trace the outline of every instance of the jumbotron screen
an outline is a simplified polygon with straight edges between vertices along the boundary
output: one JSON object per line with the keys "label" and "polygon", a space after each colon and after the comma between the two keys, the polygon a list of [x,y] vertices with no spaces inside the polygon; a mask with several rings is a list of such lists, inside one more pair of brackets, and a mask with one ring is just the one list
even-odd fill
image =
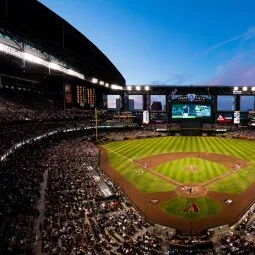
{"label": "jumbotron screen", "polygon": [[172,118],[195,118],[207,118],[211,117],[211,107],[210,105],[192,104],[173,104],[172,107]]}

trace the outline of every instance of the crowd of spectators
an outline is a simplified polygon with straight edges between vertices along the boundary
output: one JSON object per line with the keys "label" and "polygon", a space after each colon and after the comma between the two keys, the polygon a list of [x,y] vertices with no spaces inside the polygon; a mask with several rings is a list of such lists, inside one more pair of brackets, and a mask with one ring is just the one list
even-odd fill
{"label": "crowd of spectators", "polygon": [[153,136],[161,135],[161,133],[159,132],[147,130],[141,129],[130,129],[128,130],[122,130],[106,131],[100,132],[100,137],[103,138],[119,139],[130,138],[142,137]]}
{"label": "crowd of spectators", "polygon": [[60,130],[68,128],[87,127],[88,126],[86,122],[53,122],[49,123],[33,123],[17,124],[4,126],[0,126],[0,141],[1,139],[0,148],[0,155],[1,155],[8,149],[17,143],[37,136],[46,133],[53,131]]}
{"label": "crowd of spectators", "polygon": [[[46,161],[52,158],[63,156],[58,161],[59,164],[65,164],[65,154],[58,154],[60,136],[41,140],[23,147],[10,156],[4,161],[0,163],[0,176],[1,182],[0,189],[1,195],[0,204],[0,254],[19,254],[32,252],[32,246],[34,241],[33,228],[33,222],[39,213],[36,206],[37,202],[40,197],[39,189],[39,185],[43,180],[43,173],[49,166]],[[97,153],[92,145],[87,142],[82,140],[78,140],[79,149],[73,145],[71,141],[66,144],[61,144],[66,146],[70,145],[73,147],[69,147],[81,162],[85,155],[87,160],[83,160],[83,164],[96,164],[95,153]],[[93,198],[102,196],[102,194],[96,185],[94,180],[87,173],[86,175],[81,173],[81,177],[87,181],[82,184],[90,187],[90,192],[85,193],[87,197]],[[69,164],[65,167],[70,167],[72,173],[72,165],[75,165],[74,157],[68,160]],[[69,185],[66,181],[64,185]]]}
{"label": "crowd of spectators", "polygon": [[32,254],[32,245],[34,241],[33,228],[34,219],[38,216],[39,212],[36,208],[36,203],[40,196],[39,189],[39,185],[43,179],[44,166],[43,159],[43,152],[49,145],[51,141],[41,140],[40,142],[26,146],[8,157],[4,162],[0,162],[0,181],[1,179],[0,192],[1,196],[0,201],[0,254]]}
{"label": "crowd of spectators", "polygon": [[[1,182],[0,191],[3,195],[1,199],[0,218],[0,254],[32,254],[36,240],[40,240],[37,233],[33,232],[35,219],[41,214],[39,208],[44,207],[44,218],[40,223],[40,233],[42,240],[42,254],[160,254],[162,243],[161,239],[152,234],[149,230],[152,226],[135,210],[115,184],[101,172],[100,176],[115,194],[114,196],[105,200],[104,195],[97,184],[97,180],[89,173],[91,167],[99,171],[98,164],[98,149],[78,134],[64,134],[49,138],[25,146],[7,158],[1,165]],[[45,191],[45,206],[39,205],[37,203],[41,195],[39,187],[44,180],[44,173],[47,172],[47,187]]]}
{"label": "crowd of spectators", "polygon": [[218,242],[218,245],[220,245],[220,254],[224,255],[233,254],[254,254],[255,250],[255,244],[253,239],[241,234],[240,232],[235,232],[229,231],[229,232],[221,237]]}
{"label": "crowd of spectators", "polygon": [[216,244],[218,253],[223,254],[221,255],[236,254],[254,254],[255,252],[255,206],[253,206],[233,229],[223,234],[218,240]]}
{"label": "crowd of spectators", "polygon": [[[76,139],[63,141],[57,145],[47,150],[48,158],[46,162],[48,169],[48,181],[46,197],[44,220],[42,227],[42,248],[43,254],[133,254],[132,251],[136,251],[141,254],[147,254],[143,250],[150,254],[157,254],[161,247],[161,241],[154,236],[145,232],[150,225],[130,204],[125,198],[121,191],[107,178],[106,179],[102,173],[101,176],[116,195],[110,200],[103,200],[104,197],[97,184],[90,174],[90,166],[97,170],[98,149],[93,145],[81,138]],[[141,231],[142,235],[133,237]]]}
{"label": "crowd of spectators", "polygon": [[147,127],[146,125],[146,129],[148,129],[158,131],[167,131],[168,129],[168,124],[166,123],[150,123]]}
{"label": "crowd of spectators", "polygon": [[255,129],[253,128],[249,128],[245,127],[247,128],[240,128],[240,129],[225,133],[226,135],[230,135],[234,137],[245,137],[253,139],[255,138]]}
{"label": "crowd of spectators", "polygon": [[169,129],[174,129],[172,130],[181,129],[181,124],[179,123],[170,123],[169,125]]}
{"label": "crowd of spectators", "polygon": [[75,121],[92,119],[94,115],[92,111],[82,111],[74,110],[64,111],[61,105],[58,105],[47,99],[43,96],[37,94],[26,92],[27,93],[9,90],[1,91],[0,89],[0,123],[24,122],[34,121],[56,121],[71,120]]}
{"label": "crowd of spectators", "polygon": [[174,236],[169,242],[170,247],[169,248],[169,255],[186,255],[190,254],[209,255],[213,255],[215,254],[213,248],[213,242],[209,240],[207,236],[195,237],[188,237]]}

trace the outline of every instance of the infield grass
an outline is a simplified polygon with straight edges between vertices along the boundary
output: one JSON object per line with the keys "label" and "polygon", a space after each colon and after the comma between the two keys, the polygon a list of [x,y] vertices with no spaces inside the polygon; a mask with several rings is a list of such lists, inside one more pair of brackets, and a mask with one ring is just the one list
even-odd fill
{"label": "infield grass", "polygon": [[229,171],[223,165],[207,160],[194,157],[188,157],[179,159],[159,165],[154,170],[160,173],[165,176],[183,184],[194,183],[203,183],[220,175]]}

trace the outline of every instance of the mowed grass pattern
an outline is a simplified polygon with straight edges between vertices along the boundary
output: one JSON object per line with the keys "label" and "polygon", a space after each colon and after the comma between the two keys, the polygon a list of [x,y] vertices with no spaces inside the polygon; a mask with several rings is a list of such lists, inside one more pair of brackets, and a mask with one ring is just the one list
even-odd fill
{"label": "mowed grass pattern", "polygon": [[[229,155],[249,161],[255,159],[255,142],[253,141],[242,140],[226,138],[210,137],[163,137],[159,138],[152,138],[146,139],[115,142],[103,145],[108,150],[110,164],[140,190],[146,192],[169,191],[174,189],[174,186],[159,178],[150,173],[144,173],[143,175],[139,175],[134,171],[129,171],[126,169],[133,168],[140,172],[142,169],[134,165],[130,160],[142,158],[153,155],[172,152],[202,152],[215,153]],[[209,190],[224,192],[239,193],[245,190],[251,183],[255,182],[255,174],[253,170],[244,175],[240,173],[250,167],[255,169],[253,162],[252,164],[239,172],[211,185]]]}
{"label": "mowed grass pattern", "polygon": [[226,138],[210,137],[173,137],[169,137],[153,138],[134,140],[115,142],[110,143],[103,146],[108,149],[112,150],[130,159],[137,159],[142,158],[148,156],[171,152],[201,152],[216,153],[221,154],[230,155],[247,160],[255,159],[255,142],[253,141],[242,140]]}
{"label": "mowed grass pattern", "polygon": [[[204,218],[215,215],[216,214],[221,210],[221,205],[214,201],[206,197],[196,198],[197,199],[192,199],[181,197],[176,197],[166,202],[161,205],[161,209],[165,212],[171,215],[177,216],[189,219],[195,219]],[[183,211],[185,207],[193,203],[194,203],[198,206],[199,212],[185,212]]]}
{"label": "mowed grass pattern", "polygon": [[242,192],[253,183],[254,183],[255,179],[255,165],[254,163],[250,163],[246,168],[240,170],[235,173],[220,180],[208,186],[208,190],[211,191],[223,192],[228,193],[238,194]]}
{"label": "mowed grass pattern", "polygon": [[112,166],[113,167],[130,182],[136,186],[136,188],[143,192],[159,192],[170,191],[175,190],[175,186],[170,183],[163,180],[161,178],[154,175],[145,171],[143,171],[143,169],[139,167],[131,161],[118,155],[114,153],[109,152],[109,162]]}
{"label": "mowed grass pattern", "polygon": [[[229,171],[224,166],[218,163],[194,157],[188,157],[176,160],[159,165],[154,170],[162,174],[163,175],[183,184],[194,183],[203,183],[220,175]],[[188,170],[189,166],[195,167],[193,171]]]}

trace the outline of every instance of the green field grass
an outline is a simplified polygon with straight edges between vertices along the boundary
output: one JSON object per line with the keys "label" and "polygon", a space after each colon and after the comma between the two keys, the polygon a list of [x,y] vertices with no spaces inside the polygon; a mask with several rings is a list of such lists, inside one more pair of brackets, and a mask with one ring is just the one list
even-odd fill
{"label": "green field grass", "polygon": [[[204,197],[195,199],[191,199],[182,197],[176,197],[166,202],[161,205],[161,209],[165,212],[171,215],[177,216],[189,219],[195,219],[204,218],[215,215],[216,214],[221,210],[221,205],[208,198]],[[199,210],[199,212],[185,212],[183,211],[185,207],[193,203],[194,203],[198,206]]]}
{"label": "green field grass", "polygon": [[144,170],[129,160],[118,155],[114,153],[109,152],[109,162],[113,168],[114,167],[122,175],[130,182],[134,184],[137,188],[138,189],[143,192],[156,192],[171,191],[175,189],[175,186],[150,173],[143,171]]}
{"label": "green field grass", "polygon": [[[193,157],[185,157],[187,158],[178,159],[170,162],[164,163],[156,167],[154,170],[162,174],[163,175],[183,184],[194,183],[203,183],[220,175],[229,171],[223,165],[211,161]],[[188,171],[186,167],[191,166],[196,169],[193,171]]]}
{"label": "green field grass", "polygon": [[236,157],[247,160],[255,159],[255,142],[253,141],[241,140],[228,138],[208,137],[163,137],[159,138],[153,138],[134,140],[123,141],[117,142],[112,142],[103,146],[114,151],[131,159],[135,159],[142,158],[148,156],[165,153],[172,152],[203,152],[216,153],[235,156]]}
{"label": "green field grass", "polygon": [[[163,137],[159,138],[153,138],[137,140],[133,140],[114,142],[103,145],[104,148],[108,149],[109,161],[112,166],[139,189],[141,191],[146,192],[173,191],[175,187],[169,183],[150,173],[138,174],[143,169],[133,164],[130,160],[142,158],[153,155],[171,152],[203,152],[223,154],[232,156],[249,161],[255,159],[255,142],[253,141],[212,137]],[[255,169],[254,164],[252,164],[239,172],[213,184],[208,188],[213,191],[235,193],[239,193],[245,190],[251,183],[255,182],[255,171],[245,172],[247,168]],[[204,173],[204,177],[211,176],[225,171],[219,163],[217,168],[215,164],[213,168],[212,166],[214,163],[210,163],[212,169],[216,167],[211,173]],[[192,178],[199,180],[201,173],[197,173],[197,177],[195,173]],[[179,176],[178,178],[186,180],[187,176]],[[206,164],[206,162],[201,162],[202,164]]]}
{"label": "green field grass", "polygon": [[229,193],[238,194],[242,192],[250,186],[255,180],[255,164],[253,163],[246,167],[247,168],[242,169],[235,173],[231,175],[208,186],[208,190],[210,191],[223,192]]}

